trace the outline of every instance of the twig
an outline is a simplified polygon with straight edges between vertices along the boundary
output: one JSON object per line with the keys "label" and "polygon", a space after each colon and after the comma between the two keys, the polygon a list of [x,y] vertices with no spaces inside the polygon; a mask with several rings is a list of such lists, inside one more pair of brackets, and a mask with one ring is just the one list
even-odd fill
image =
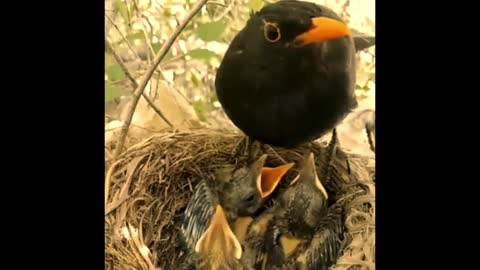
{"label": "twig", "polygon": [[263,145],[269,148],[281,162],[285,164],[288,162],[280,156],[274,148],[267,144],[268,145]]}
{"label": "twig", "polygon": [[152,24],[147,16],[143,14],[140,14],[141,17],[146,21],[150,28],[151,35],[150,37],[151,43],[153,40],[153,29],[154,29]]}
{"label": "twig", "polygon": [[110,42],[105,38],[105,45],[106,47],[110,52],[116,61],[122,69],[130,81],[131,81],[135,88],[138,86],[138,85],[135,79],[123,62],[120,57],[116,52]]}
{"label": "twig", "polygon": [[110,188],[111,176],[115,167],[119,164],[121,160],[119,160],[112,164],[110,168],[107,173],[105,183],[105,206],[106,208],[107,204],[109,193]]}
{"label": "twig", "polygon": [[[129,71],[128,69],[113,48],[111,44],[108,40],[105,40],[105,44],[115,59],[132,83],[135,89],[139,86],[135,79]],[[142,91],[142,95],[148,103],[161,118],[171,127],[173,127],[172,123],[168,120],[160,110],[146,94]]]}
{"label": "twig", "polygon": [[131,44],[128,40],[123,34],[119,28],[113,20],[108,14],[105,14],[105,15],[107,18],[112,24],[118,32],[122,38],[126,43],[130,50],[132,51],[136,58],[140,59],[139,55],[137,53]]}
{"label": "twig", "polygon": [[[148,40],[148,36],[142,21],[142,26],[141,24],[143,35],[144,33],[145,41],[145,49],[147,58],[147,62],[150,66],[151,62],[151,55],[154,55],[154,50],[149,39]],[[150,53],[148,52],[150,49]]]}
{"label": "twig", "polygon": [[131,197],[128,195],[123,196],[125,197],[121,197],[115,201],[107,205],[106,204],[105,211],[105,216],[107,216],[107,215],[118,207],[128,199]]}
{"label": "twig", "polygon": [[162,66],[164,66],[171,63],[181,59],[182,58],[186,56],[186,54],[182,54],[180,55],[174,56],[169,59],[162,62],[161,65]]}
{"label": "twig", "polygon": [[222,7],[226,7],[228,6],[222,3],[216,2],[210,2],[207,4],[212,5],[217,5]]}
{"label": "twig", "polygon": [[[136,127],[138,128],[152,133],[156,131],[154,130],[140,126],[139,125],[131,124],[131,126]],[[105,132],[116,130],[122,127],[120,126],[116,127],[110,128],[109,129],[105,129]]]}
{"label": "twig", "polygon": [[117,117],[114,116],[109,114],[105,114],[105,117],[109,118],[111,120],[118,120]]}
{"label": "twig", "polygon": [[[148,35],[142,20],[141,27],[142,25],[142,31],[145,37],[147,56],[148,64],[151,64],[151,55],[155,55],[154,49],[153,49],[151,40],[153,35]],[[143,19],[146,21],[150,28],[150,32],[153,32],[153,27],[148,18],[148,17],[141,13],[138,7],[137,1],[133,0],[133,4],[136,14],[139,19]],[[149,48],[150,49],[150,53],[148,53]]]}
{"label": "twig", "polygon": [[[127,8],[127,22],[126,22],[128,27],[131,28],[132,23],[132,19],[130,15],[130,13]],[[127,7],[128,9],[128,4],[127,0],[124,0],[124,4],[126,8]]]}
{"label": "twig", "polygon": [[140,13],[140,11],[137,4],[137,1],[133,0],[132,3],[133,1],[133,6],[136,12],[139,13]]}
{"label": "twig", "polygon": [[106,159],[111,159],[113,156],[113,154],[109,151],[107,147],[105,145],[105,151]]}
{"label": "twig", "polygon": [[222,13],[215,17],[214,21],[218,21],[224,18],[230,11],[232,7],[233,1],[229,3],[228,6],[223,5],[224,8],[225,6],[225,8]]}
{"label": "twig", "polygon": [[201,0],[197,2],[197,3],[185,18],[182,23],[178,26],[170,38],[163,45],[155,57],[153,65],[149,68],[142,78],[139,84],[134,93],[134,99],[129,108],[127,118],[122,128],[122,132],[119,139],[119,142],[115,151],[114,158],[115,160],[122,151],[123,147],[128,131],[129,126],[132,120],[134,112],[139,100],[141,94],[144,90],[149,80],[160,63],[165,56],[172,45],[176,39],[182,31],[190,21],[200,10],[208,0]]}
{"label": "twig", "polygon": [[365,128],[367,136],[368,141],[371,151],[375,153],[375,145],[372,137],[372,129],[368,123],[365,126]]}

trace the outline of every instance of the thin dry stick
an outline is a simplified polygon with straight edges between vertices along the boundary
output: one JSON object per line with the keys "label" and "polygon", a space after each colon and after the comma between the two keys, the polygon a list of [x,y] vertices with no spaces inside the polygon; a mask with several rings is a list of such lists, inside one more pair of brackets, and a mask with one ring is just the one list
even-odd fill
{"label": "thin dry stick", "polygon": [[112,24],[118,32],[122,38],[126,43],[130,50],[132,51],[136,58],[140,59],[140,58],[136,51],[128,40],[123,34],[119,28],[113,20],[108,14],[105,14],[105,15],[107,18]]}
{"label": "thin dry stick", "polygon": [[[149,36],[147,32],[143,20],[141,24],[143,34],[144,34],[146,46],[146,49],[147,53],[146,53],[148,64],[151,64],[151,55],[154,55],[155,53],[151,41],[151,36]],[[150,31],[153,32],[153,28],[149,21],[148,22],[148,17],[146,20],[146,16],[142,14],[141,15],[137,14],[137,16],[141,19],[145,19],[146,21],[150,28]],[[148,50],[150,50],[150,53],[148,53]],[[137,13],[139,12],[137,9]]]}
{"label": "thin dry stick", "polygon": [[109,193],[111,178],[114,168],[119,164],[121,160],[117,161],[113,164],[111,166],[107,173],[105,181],[105,206],[106,208],[107,204]]}
{"label": "thin dry stick", "polygon": [[155,52],[151,43],[148,35],[144,25],[143,26],[143,22],[142,25],[142,31],[144,35],[146,44],[148,49],[150,50],[150,53],[147,53],[147,57],[148,63],[149,65],[151,62],[151,55],[154,55]]}
{"label": "thin dry stick", "polygon": [[183,21],[176,29],[170,38],[163,45],[155,57],[153,65],[149,68],[142,78],[139,85],[136,89],[134,93],[134,99],[129,108],[127,118],[123,125],[121,134],[119,138],[119,142],[115,151],[114,158],[115,159],[119,156],[122,151],[123,147],[134,112],[137,105],[140,97],[153,73],[167,53],[168,51],[182,31],[190,21],[200,10],[208,0],[200,0],[193,8],[186,17]]}
{"label": "thin dry stick", "polygon": [[113,56],[116,61],[122,69],[130,81],[131,81],[135,88],[139,86],[138,85],[135,79],[123,62],[120,57],[116,52],[110,42],[105,38],[105,45],[106,47],[110,52]]}
{"label": "thin dry stick", "polygon": [[[132,83],[135,89],[138,87],[138,84],[128,69],[113,48],[111,44],[108,40],[105,40],[105,44],[115,59]],[[173,125],[164,115],[160,110],[146,94],[142,91],[142,95],[148,103],[161,118],[171,127],[173,127]]]}
{"label": "thin dry stick", "polygon": [[228,6],[223,5],[223,7],[226,7],[224,11],[213,20],[218,21],[222,19],[230,12],[232,7],[233,1],[229,3]]}

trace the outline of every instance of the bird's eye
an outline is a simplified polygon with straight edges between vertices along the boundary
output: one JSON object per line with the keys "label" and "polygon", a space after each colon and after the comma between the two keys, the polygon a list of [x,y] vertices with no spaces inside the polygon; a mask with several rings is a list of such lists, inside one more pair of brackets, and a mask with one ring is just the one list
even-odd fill
{"label": "bird's eye", "polygon": [[255,196],[254,195],[250,195],[246,200],[248,201],[246,202],[252,202],[253,201]]}
{"label": "bird's eye", "polygon": [[266,22],[264,25],[264,35],[267,41],[272,42],[272,43],[275,42],[279,41],[281,37],[280,29],[274,24]]}

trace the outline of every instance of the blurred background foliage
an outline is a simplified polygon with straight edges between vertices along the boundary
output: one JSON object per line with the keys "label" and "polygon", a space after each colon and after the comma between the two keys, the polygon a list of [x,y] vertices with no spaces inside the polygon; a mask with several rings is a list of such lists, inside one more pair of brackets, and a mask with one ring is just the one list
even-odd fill
{"label": "blurred background foliage", "polygon": [[[217,68],[230,42],[238,31],[242,28],[249,17],[249,13],[259,9],[270,1],[256,0],[210,0],[185,28],[155,72],[145,91],[175,127],[188,126],[197,126],[232,127],[223,113],[215,95],[214,80]],[[147,69],[155,55],[196,2],[195,0],[105,0],[105,27],[106,41],[110,42],[118,55],[137,81]],[[125,109],[131,98],[131,94],[134,88],[122,69],[112,56],[111,52],[105,50],[105,76],[106,132],[119,129],[125,116]],[[366,34],[375,35],[375,0],[309,0],[313,2],[325,5],[339,13],[352,28]],[[375,46],[358,54],[357,92],[361,106],[374,110],[375,76]],[[167,126],[149,107],[142,99],[137,108],[132,125],[153,131]]]}

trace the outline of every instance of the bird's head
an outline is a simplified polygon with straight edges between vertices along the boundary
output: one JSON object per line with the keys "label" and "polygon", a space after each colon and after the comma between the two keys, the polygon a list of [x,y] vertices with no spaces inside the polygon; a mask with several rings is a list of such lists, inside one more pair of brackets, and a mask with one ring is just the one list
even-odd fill
{"label": "bird's head", "polygon": [[262,205],[266,199],[270,196],[286,173],[293,167],[294,163],[289,163],[275,167],[266,167],[265,162],[267,158],[267,155],[263,155],[254,162],[248,166],[239,169],[234,171],[229,182],[224,185],[219,193],[222,202],[230,211],[235,210],[236,213],[241,216],[246,216],[254,214]]}
{"label": "bird's head", "polygon": [[327,206],[328,194],[325,188],[319,178],[316,169],[314,154],[310,153],[304,160],[303,164],[301,164],[299,173],[292,181],[281,196],[279,201],[278,214],[286,217],[290,228],[296,228],[290,232],[294,236],[308,235],[316,226],[323,215]]}
{"label": "bird's head", "polygon": [[266,45],[282,47],[301,47],[316,43],[332,41],[352,34],[349,28],[336,13],[326,7],[303,1],[283,0],[274,4],[268,5],[258,12],[254,14],[248,27],[256,28],[258,32],[259,40]]}
{"label": "bird's head", "polygon": [[329,78],[344,78],[347,70],[354,66],[354,44],[350,29],[335,12],[328,8],[304,1],[283,0],[266,6],[252,16],[244,27],[231,42],[217,72],[215,85],[220,102],[224,103],[227,94],[232,92],[235,87],[249,91],[262,90],[258,92],[267,93],[272,90],[276,93],[281,92],[273,89],[287,88],[283,93],[297,92],[303,88],[315,88],[319,80]]}
{"label": "bird's head", "polygon": [[303,165],[300,170],[299,174],[297,176],[289,185],[294,188],[302,186],[309,187],[305,189],[310,191],[315,193],[324,200],[328,200],[328,194],[325,188],[321,182],[316,171],[315,158],[313,153],[309,153],[309,154],[305,160]]}
{"label": "bird's head", "polygon": [[221,269],[221,266],[227,264],[228,261],[237,260],[241,259],[242,251],[241,245],[231,229],[229,225],[223,208],[219,205],[217,205],[206,230],[201,236],[195,246],[195,252],[199,254],[203,259],[208,261],[210,269]]}
{"label": "bird's head", "polygon": [[299,49],[315,44],[332,42],[352,35],[351,30],[334,11],[326,7],[317,5],[309,2],[289,0],[284,0],[266,6],[256,13],[254,13],[244,28],[231,43],[232,51],[233,54],[242,54],[244,51],[246,55],[265,50],[279,50],[295,52]]}
{"label": "bird's head", "polygon": [[226,269],[228,265],[237,263],[242,254],[242,249],[240,243],[228,223],[226,211],[219,202],[217,195],[208,182],[202,180],[195,188],[194,192],[188,202],[186,209],[184,213],[180,231],[181,246],[188,255],[186,256],[195,256],[197,265],[196,269]]}

